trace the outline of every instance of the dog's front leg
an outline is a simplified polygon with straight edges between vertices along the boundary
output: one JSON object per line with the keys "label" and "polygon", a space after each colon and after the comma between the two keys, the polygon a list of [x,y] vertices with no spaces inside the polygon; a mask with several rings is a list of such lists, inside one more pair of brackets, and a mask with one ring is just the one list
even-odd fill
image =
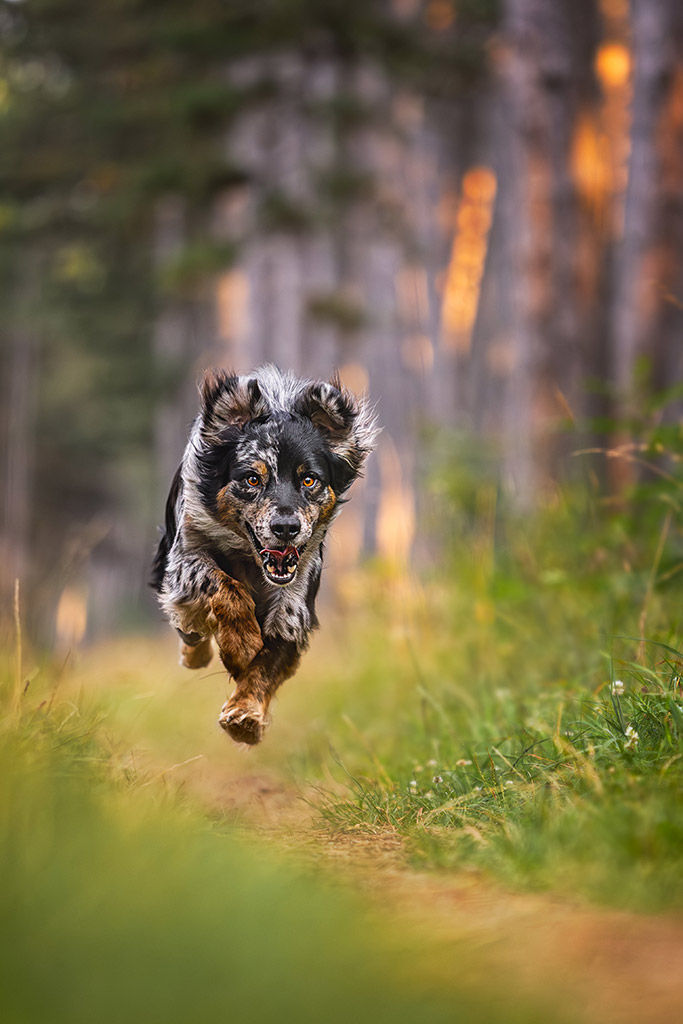
{"label": "dog's front leg", "polygon": [[221,660],[228,673],[236,679],[240,677],[253,662],[263,647],[263,640],[261,630],[256,618],[254,601],[244,586],[219,570],[221,578],[217,589],[210,599],[210,605]]}
{"label": "dog's front leg", "polygon": [[262,649],[263,643],[261,631],[256,618],[254,601],[244,586],[222,571],[211,558],[185,559],[181,572],[169,573],[167,583],[162,592],[162,606],[181,637],[181,664],[189,668],[202,668],[210,662],[212,654],[211,637],[215,635],[222,662],[229,673],[235,678],[242,674]]}
{"label": "dog's front leg", "polygon": [[251,745],[257,744],[263,737],[267,722],[268,707],[277,688],[297,670],[301,655],[299,647],[292,641],[265,639],[263,648],[243,673],[235,677],[236,689],[223,707],[219,722],[233,740]]}

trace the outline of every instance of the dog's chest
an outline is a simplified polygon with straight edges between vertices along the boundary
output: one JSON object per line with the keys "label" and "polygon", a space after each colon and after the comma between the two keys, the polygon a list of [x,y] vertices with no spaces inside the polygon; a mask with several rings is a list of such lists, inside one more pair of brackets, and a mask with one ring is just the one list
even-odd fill
{"label": "dog's chest", "polygon": [[293,641],[300,646],[305,644],[311,625],[311,617],[306,601],[306,580],[300,579],[294,584],[273,595],[269,595],[263,609],[261,627],[265,636],[273,636]]}
{"label": "dog's chest", "polygon": [[300,647],[306,646],[308,635],[312,626],[312,617],[307,598],[309,587],[308,580],[311,568],[309,565],[304,572],[294,583],[276,590],[271,586],[264,588],[259,586],[255,594],[256,616],[264,637],[279,638],[294,642]]}

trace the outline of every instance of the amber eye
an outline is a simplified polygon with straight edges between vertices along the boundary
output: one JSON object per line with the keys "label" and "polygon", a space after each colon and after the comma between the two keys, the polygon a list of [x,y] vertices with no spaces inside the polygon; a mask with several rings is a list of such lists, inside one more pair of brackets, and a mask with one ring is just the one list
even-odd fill
{"label": "amber eye", "polygon": [[307,475],[303,478],[302,483],[305,488],[310,488],[314,486],[316,482],[316,478],[311,475]]}
{"label": "amber eye", "polygon": [[258,487],[260,484],[260,477],[254,474],[251,474],[245,478],[247,483],[250,487]]}

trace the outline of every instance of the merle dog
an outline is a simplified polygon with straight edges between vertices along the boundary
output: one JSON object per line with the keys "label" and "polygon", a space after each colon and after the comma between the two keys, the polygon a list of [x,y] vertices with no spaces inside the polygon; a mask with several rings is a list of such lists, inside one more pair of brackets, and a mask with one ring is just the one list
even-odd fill
{"label": "merle dog", "polygon": [[330,383],[306,381],[267,365],[244,377],[221,370],[207,370],[201,385],[201,407],[167,500],[165,528],[154,560],[151,581],[164,612],[181,637],[181,664],[193,669],[206,666],[212,658],[212,636],[216,638],[221,660],[237,685],[218,720],[235,741],[254,744],[262,740],[269,703],[278,686],[294,673],[317,621],[314,605],[320,582],[325,534],[340,509],[342,499],[373,449],[378,430],[368,402],[349,393],[336,376]]}

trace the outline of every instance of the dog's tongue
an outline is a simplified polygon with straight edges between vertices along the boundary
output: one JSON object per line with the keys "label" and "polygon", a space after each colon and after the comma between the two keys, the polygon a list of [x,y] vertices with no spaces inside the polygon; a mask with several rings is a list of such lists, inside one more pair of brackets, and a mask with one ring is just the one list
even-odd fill
{"label": "dog's tongue", "polygon": [[290,545],[283,551],[275,549],[264,549],[260,552],[263,562],[264,569],[272,576],[286,577],[291,576],[296,568],[299,559],[299,555],[298,551],[295,547]]}

